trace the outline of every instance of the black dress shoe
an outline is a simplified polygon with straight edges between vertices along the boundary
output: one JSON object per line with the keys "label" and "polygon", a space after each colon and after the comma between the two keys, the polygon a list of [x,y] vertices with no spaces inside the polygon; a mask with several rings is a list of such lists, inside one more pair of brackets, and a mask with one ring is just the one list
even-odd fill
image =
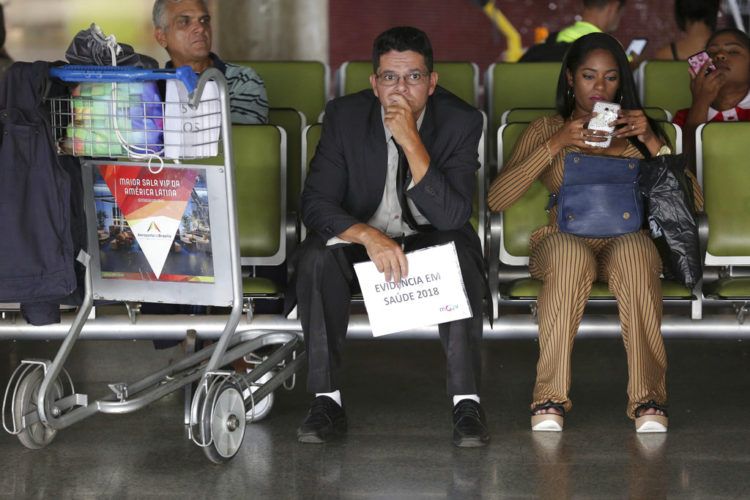
{"label": "black dress shoe", "polygon": [[459,447],[480,447],[486,445],[490,439],[486,424],[484,412],[480,404],[470,399],[463,399],[453,407],[453,444]]}
{"label": "black dress shoe", "polygon": [[301,426],[297,430],[298,441],[304,443],[325,443],[335,436],[344,434],[347,429],[347,421],[344,409],[328,396],[319,396],[314,399],[307,415]]}

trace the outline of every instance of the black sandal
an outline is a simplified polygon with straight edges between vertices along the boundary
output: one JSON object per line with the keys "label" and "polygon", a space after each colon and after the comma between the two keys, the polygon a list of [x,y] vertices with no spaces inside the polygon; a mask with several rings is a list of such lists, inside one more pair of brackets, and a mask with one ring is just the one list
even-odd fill
{"label": "black sandal", "polygon": [[[658,404],[653,399],[648,402],[641,404],[636,408],[634,413],[635,417],[635,424],[636,432],[641,433],[662,433],[667,432],[668,424],[667,406]],[[663,413],[661,414],[655,414],[641,415],[641,413],[652,408]]]}
{"label": "black sandal", "polygon": [[[564,422],[565,410],[562,403],[558,403],[548,400],[547,402],[535,406],[531,411],[531,425],[532,431],[547,431],[558,432],[562,431]],[[543,410],[555,410],[556,413],[537,413]]]}

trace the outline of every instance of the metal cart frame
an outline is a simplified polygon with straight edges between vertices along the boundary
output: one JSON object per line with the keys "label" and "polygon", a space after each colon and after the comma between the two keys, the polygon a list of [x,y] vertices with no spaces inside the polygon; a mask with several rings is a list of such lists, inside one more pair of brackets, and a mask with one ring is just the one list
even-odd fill
{"label": "metal cart frame", "polygon": [[[19,437],[20,441],[29,448],[41,448],[49,444],[57,432],[96,413],[120,414],[136,411],[176,390],[198,383],[188,410],[186,401],[186,421],[191,439],[204,450],[209,459],[217,463],[228,461],[239,451],[244,435],[247,411],[253,416],[256,402],[272,394],[274,390],[292,380],[305,359],[300,330],[254,329],[236,332],[243,313],[242,281],[235,196],[229,105],[226,82],[220,71],[211,68],[202,74],[188,102],[192,109],[197,108],[207,82],[212,81],[218,86],[221,111],[221,133],[224,157],[224,169],[232,292],[231,311],[217,342],[135,382],[109,384],[110,394],[92,401],[87,394],[77,393],[74,384],[63,367],[91,315],[94,298],[94,290],[90,256],[82,252],[78,260],[86,266],[84,299],[66,333],[54,360],[25,359],[10,378],[3,398],[3,424],[6,431]],[[241,375],[221,368],[234,360],[249,355],[254,351],[269,346],[259,364],[249,372]],[[35,339],[60,338],[62,324],[45,327],[24,327],[14,330],[22,337],[27,328],[33,330]],[[130,323],[137,333],[126,338],[154,338],[152,327],[147,322],[138,324],[136,311],[128,307]],[[194,344],[195,337],[193,328],[181,329]],[[104,333],[101,338],[124,338],[117,333],[111,336]],[[170,327],[172,339],[180,331]],[[210,321],[215,327],[210,329],[216,334],[216,317]],[[196,318],[190,321],[199,327],[201,320]]]}

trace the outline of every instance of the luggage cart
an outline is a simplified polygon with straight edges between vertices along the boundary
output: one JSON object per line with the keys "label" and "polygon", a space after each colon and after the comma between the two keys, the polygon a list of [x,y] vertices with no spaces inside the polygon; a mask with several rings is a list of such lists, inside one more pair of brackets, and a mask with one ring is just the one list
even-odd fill
{"label": "luggage cart", "polygon": [[[50,444],[57,432],[96,413],[130,413],[175,391],[198,383],[186,412],[189,436],[215,464],[228,461],[238,452],[243,440],[247,418],[269,412],[274,389],[291,386],[305,356],[300,331],[256,328],[237,330],[243,311],[242,281],[236,215],[229,105],[225,78],[217,69],[208,69],[198,78],[188,67],[171,70],[148,70],[120,67],[67,66],[51,70],[51,76],[67,82],[96,82],[95,90],[111,89],[111,94],[86,91],[81,84],[68,97],[51,99],[52,119],[59,152],[86,157],[82,162],[89,253],[81,252],[78,259],[85,267],[85,295],[53,360],[25,359],[11,375],[3,399],[3,427],[29,449],[40,449]],[[162,302],[232,308],[217,342],[135,382],[109,384],[107,396],[94,400],[79,392],[63,366],[86,323],[97,323],[91,310],[95,300],[123,302],[127,305],[131,338],[149,338],[149,323],[138,326],[135,303]],[[198,262],[199,271],[189,270],[182,275],[166,270],[170,253],[181,251],[180,227],[191,225],[195,230],[187,240],[198,248],[189,258]],[[177,90],[186,89],[175,102],[144,98],[127,85],[164,79]],[[198,330],[217,332],[216,317],[194,317],[194,328],[182,330],[193,344]],[[221,368],[241,357],[252,357],[253,369],[244,375]],[[35,339],[60,338],[59,325],[33,327]],[[217,155],[219,144],[223,148],[222,165],[182,162]],[[185,206],[193,202],[190,218],[174,207]],[[116,220],[105,230],[101,220],[113,216]],[[97,203],[108,203],[109,210],[97,210]],[[261,358],[253,354],[262,349]],[[169,336],[175,338],[174,327]]]}

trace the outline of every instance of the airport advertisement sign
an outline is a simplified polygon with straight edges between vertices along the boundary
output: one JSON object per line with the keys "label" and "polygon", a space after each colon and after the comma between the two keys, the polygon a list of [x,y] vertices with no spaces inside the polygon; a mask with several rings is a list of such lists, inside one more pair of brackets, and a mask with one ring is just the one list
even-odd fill
{"label": "airport advertisement sign", "polygon": [[145,166],[102,164],[93,169],[93,183],[102,278],[150,281],[214,283],[211,233],[205,170],[201,168],[156,168]]}

